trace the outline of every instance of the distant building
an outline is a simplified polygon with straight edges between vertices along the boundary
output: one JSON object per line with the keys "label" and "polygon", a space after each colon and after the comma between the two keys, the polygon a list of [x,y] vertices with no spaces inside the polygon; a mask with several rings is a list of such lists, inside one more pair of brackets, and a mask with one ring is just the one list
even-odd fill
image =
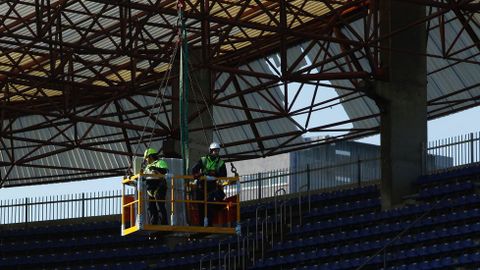
{"label": "distant building", "polygon": [[[235,162],[238,172],[242,175],[244,200],[273,196],[282,188],[287,193],[328,188],[338,186],[378,180],[381,178],[380,153],[380,146],[352,141],[341,141],[329,144],[318,145],[302,150],[269,157]],[[428,155],[427,161],[429,168],[441,169],[453,166],[453,159],[449,157]],[[305,138],[306,142],[317,138]]]}
{"label": "distant building", "polygon": [[[285,169],[289,168],[291,163],[290,161],[291,153],[278,154],[280,155],[271,156],[263,158],[258,158],[249,160],[239,161],[234,162],[234,164],[241,176],[242,175],[246,175],[269,171]],[[226,164],[229,166],[227,168],[230,172],[230,164]]]}
{"label": "distant building", "polygon": [[341,185],[357,183],[361,181],[368,181],[380,179],[380,146],[350,141],[342,141],[334,143],[321,145],[291,153],[290,158],[290,169],[298,173],[293,173],[290,180],[290,192],[304,191],[309,188],[314,189],[327,188]]}

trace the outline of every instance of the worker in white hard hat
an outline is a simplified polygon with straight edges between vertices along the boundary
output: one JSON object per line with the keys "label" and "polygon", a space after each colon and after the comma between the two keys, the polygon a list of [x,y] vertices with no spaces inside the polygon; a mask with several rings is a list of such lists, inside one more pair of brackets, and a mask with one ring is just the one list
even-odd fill
{"label": "worker in white hard hat", "polygon": [[[203,176],[226,177],[227,173],[225,163],[220,157],[220,144],[216,142],[212,142],[209,147],[209,154],[200,158],[200,159],[192,169],[192,174],[196,180]],[[215,202],[222,201],[226,196],[215,180],[208,181],[204,179],[199,181],[198,182],[196,196],[196,200],[204,200],[204,189],[207,188],[207,202]],[[207,208],[207,221],[205,219],[204,206],[199,209],[200,224],[203,222],[204,226],[211,226],[213,215],[217,208],[215,205],[210,204]],[[207,182],[206,187],[203,183]]]}

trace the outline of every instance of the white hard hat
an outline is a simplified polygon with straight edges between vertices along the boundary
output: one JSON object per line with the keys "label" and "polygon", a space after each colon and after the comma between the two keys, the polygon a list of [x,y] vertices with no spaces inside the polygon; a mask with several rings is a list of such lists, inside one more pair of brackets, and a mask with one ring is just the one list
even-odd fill
{"label": "white hard hat", "polygon": [[219,149],[221,148],[219,143],[215,142],[212,142],[209,147],[209,150],[215,149]]}

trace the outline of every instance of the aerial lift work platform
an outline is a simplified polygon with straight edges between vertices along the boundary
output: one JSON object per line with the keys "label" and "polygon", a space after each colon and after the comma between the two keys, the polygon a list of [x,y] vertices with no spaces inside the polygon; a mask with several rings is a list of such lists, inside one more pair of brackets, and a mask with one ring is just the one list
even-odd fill
{"label": "aerial lift work platform", "polygon": [[[240,185],[239,176],[229,177],[217,177],[203,176],[197,181],[216,181],[220,188],[228,189],[226,193],[228,197],[220,202],[207,201],[207,193],[206,184],[202,185],[204,194],[203,200],[195,200],[192,196],[195,190],[196,185],[192,184],[195,178],[191,175],[151,174],[139,174],[122,179],[122,236],[128,235],[134,233],[175,232],[181,233],[240,234]],[[166,202],[167,213],[169,213],[168,221],[168,225],[149,224],[147,207],[148,203],[154,201]],[[148,197],[145,184],[147,176],[150,179],[160,179],[163,177],[167,180],[168,188],[167,196],[165,200],[154,200]],[[199,211],[204,211],[204,217],[207,218],[208,207],[215,207],[212,223],[212,226],[208,226],[208,220],[203,221],[199,220]],[[133,194],[127,195],[128,186],[134,189]]]}

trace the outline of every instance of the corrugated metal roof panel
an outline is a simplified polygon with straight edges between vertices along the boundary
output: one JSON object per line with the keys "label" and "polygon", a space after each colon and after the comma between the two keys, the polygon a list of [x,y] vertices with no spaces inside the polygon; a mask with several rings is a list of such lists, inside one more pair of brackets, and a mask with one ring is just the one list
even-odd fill
{"label": "corrugated metal roof panel", "polygon": [[[280,132],[283,133],[298,130],[296,126],[287,119],[280,119],[276,120],[259,122],[255,124],[260,136],[272,136]],[[214,118],[217,124],[232,123],[238,123],[247,120],[244,109],[233,109],[214,106]],[[234,128],[224,129],[221,130],[221,135],[224,139],[226,143],[237,141],[248,140],[256,137],[248,123]],[[276,109],[259,94],[255,92],[244,96],[247,107],[253,110],[267,110],[276,111]],[[249,154],[259,154],[257,142],[235,146],[228,149],[229,154],[252,152]],[[242,69],[269,73],[273,73],[266,62],[258,60],[251,63],[248,66],[240,67]],[[245,89],[263,82],[253,77],[242,77],[242,80],[239,80],[239,85],[241,89]],[[273,99],[271,102],[283,104],[283,96],[282,91],[278,88],[273,88],[269,90]],[[224,102],[229,105],[233,105],[242,108],[242,104],[239,98],[234,98]],[[282,143],[284,139],[275,140],[273,138],[266,147],[276,147]],[[260,118],[272,115],[259,112],[251,111],[252,118]],[[216,88],[220,88],[226,80],[227,76],[221,75],[216,83]],[[228,88],[219,97],[233,94],[234,90],[233,86]],[[296,139],[297,142],[301,139]]]}
{"label": "corrugated metal roof panel", "polygon": [[[428,77],[428,86],[427,90],[428,100],[434,99],[462,89],[474,86],[478,81],[478,74],[480,74],[480,68],[477,64],[464,63],[432,57],[428,57],[427,62],[427,69],[430,74]],[[365,96],[342,104],[350,118],[355,118],[380,113],[374,101]],[[441,54],[440,43],[440,35],[438,31],[431,31],[429,37],[427,50],[429,54],[436,55]],[[447,40],[453,41],[461,29],[459,20],[450,21],[446,34]],[[455,99],[469,99],[480,94],[480,87],[477,86],[453,97],[443,99],[447,101]],[[470,59],[478,61],[478,51],[474,48],[462,51],[455,56],[460,59]],[[369,128],[379,126],[379,119],[368,119],[354,123],[354,128]],[[428,110],[431,116],[439,115],[466,105],[446,106],[451,109],[444,109],[440,111],[434,112],[440,106],[429,106]],[[465,49],[467,45],[473,42],[463,34],[457,41],[457,45],[453,47],[453,51]],[[311,59],[321,59],[323,55],[318,46],[314,46],[307,56]],[[343,87],[354,87],[348,80],[336,80],[331,83]],[[358,33],[363,33],[363,22],[357,21],[350,25]],[[331,43],[329,49],[334,56],[341,52],[337,44]],[[359,61],[364,69],[369,71],[369,67],[364,57],[359,59]],[[350,38],[354,38],[352,33],[343,29],[342,32]],[[340,96],[349,92],[338,88],[337,91]],[[341,71],[332,65],[332,71]],[[447,19],[454,16],[451,14],[447,14]],[[446,69],[447,65],[452,65]]]}

